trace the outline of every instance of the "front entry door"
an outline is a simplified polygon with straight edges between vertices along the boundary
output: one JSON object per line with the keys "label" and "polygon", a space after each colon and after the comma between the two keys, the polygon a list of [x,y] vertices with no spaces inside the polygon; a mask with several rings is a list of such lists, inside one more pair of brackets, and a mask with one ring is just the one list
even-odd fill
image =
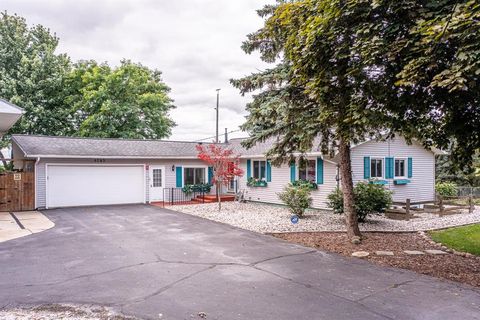
{"label": "front entry door", "polygon": [[163,191],[165,184],[165,167],[163,166],[150,166],[150,191],[149,195],[150,199],[151,202],[156,201],[163,201]]}

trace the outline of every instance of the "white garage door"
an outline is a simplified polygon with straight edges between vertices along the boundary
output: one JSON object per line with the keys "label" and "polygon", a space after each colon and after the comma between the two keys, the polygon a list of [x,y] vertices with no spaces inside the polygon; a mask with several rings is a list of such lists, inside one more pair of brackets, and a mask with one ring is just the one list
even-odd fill
{"label": "white garage door", "polygon": [[97,166],[65,165],[47,165],[47,208],[74,206],[117,204],[137,203],[141,203],[145,202],[145,187],[144,166]]}

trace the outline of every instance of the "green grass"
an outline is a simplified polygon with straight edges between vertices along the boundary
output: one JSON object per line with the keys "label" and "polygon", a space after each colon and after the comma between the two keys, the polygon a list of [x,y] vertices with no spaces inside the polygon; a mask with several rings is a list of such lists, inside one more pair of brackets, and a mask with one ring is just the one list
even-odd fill
{"label": "green grass", "polygon": [[468,252],[472,254],[480,256],[480,224],[476,224],[472,225],[466,226],[461,227],[451,228],[444,230],[438,231],[434,231],[430,232],[430,235],[434,241],[439,242],[450,248],[457,250],[457,251]]}

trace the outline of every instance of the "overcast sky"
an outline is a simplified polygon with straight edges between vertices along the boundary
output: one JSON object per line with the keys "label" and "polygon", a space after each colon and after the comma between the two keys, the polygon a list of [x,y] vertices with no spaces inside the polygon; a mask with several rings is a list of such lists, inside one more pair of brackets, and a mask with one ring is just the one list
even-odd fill
{"label": "overcast sky", "polygon": [[[75,0],[0,0],[0,10],[15,13],[26,18],[29,24],[41,24],[51,29],[60,39],[59,52],[66,52],[73,60],[86,59],[94,59],[100,62],[106,61],[115,66],[123,57],[162,71],[164,80],[172,88],[171,95],[177,107],[171,114],[178,126],[173,129],[173,135],[169,138],[177,140],[195,140],[215,135],[215,118],[216,88],[221,88],[220,101],[220,130],[222,134],[225,128],[235,130],[244,122],[246,98],[242,98],[236,89],[229,84],[229,79],[244,76],[266,67],[256,55],[246,55],[240,47],[247,34],[253,32],[262,26],[262,20],[256,14],[255,10],[275,1],[268,0]],[[238,132],[235,136],[245,135]]]}

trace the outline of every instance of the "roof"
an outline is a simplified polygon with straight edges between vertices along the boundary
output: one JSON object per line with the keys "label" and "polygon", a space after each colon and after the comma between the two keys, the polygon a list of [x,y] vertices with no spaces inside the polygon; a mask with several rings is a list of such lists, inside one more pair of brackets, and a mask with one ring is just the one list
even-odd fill
{"label": "roof", "polygon": [[20,108],[3,99],[0,99],[0,137],[4,133],[8,131],[18,120],[22,115],[24,111]]}
{"label": "roof", "polygon": [[[198,153],[195,146],[200,143],[196,142],[161,140],[119,139],[103,138],[61,137],[53,136],[25,135],[13,135],[12,139],[23,152],[26,158],[114,158],[161,159],[175,158],[196,159]],[[250,157],[263,157],[275,142],[275,138],[271,138],[262,143],[258,143],[248,150],[240,145],[247,138],[238,138],[229,140],[228,146],[243,158]],[[313,149],[307,154],[312,155],[321,155],[321,151],[319,147],[320,140],[316,139],[313,145]],[[435,154],[445,154],[440,150],[433,148],[431,151]],[[351,147],[354,148],[359,145]]]}
{"label": "roof", "polygon": [[0,113],[21,114],[19,115],[23,114],[24,110],[21,108],[5,100],[0,98]]}
{"label": "roof", "polygon": [[[257,143],[249,149],[245,149],[245,148],[241,146],[241,142],[248,138],[237,138],[235,139],[231,139],[229,142],[230,145],[235,152],[242,155],[242,157],[248,156],[253,157],[260,157],[266,154],[270,150],[272,146],[275,142],[276,138],[268,138],[265,142]],[[313,154],[321,154],[321,150],[319,146],[320,141],[318,137],[313,143],[313,149],[308,153]]]}
{"label": "roof", "polygon": [[12,139],[24,153],[27,158],[47,157],[50,158],[90,158],[94,157],[113,158],[140,158],[144,159],[159,158],[197,158],[198,153],[195,147],[199,142],[192,142],[157,140],[121,139],[86,138],[72,137],[38,136],[39,135],[13,135]]}

